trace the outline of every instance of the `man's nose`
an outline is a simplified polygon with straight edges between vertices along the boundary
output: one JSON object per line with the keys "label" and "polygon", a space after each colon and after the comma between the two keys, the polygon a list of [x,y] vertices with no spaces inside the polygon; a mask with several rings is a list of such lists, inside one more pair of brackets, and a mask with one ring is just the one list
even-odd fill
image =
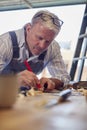
{"label": "man's nose", "polygon": [[40,41],[40,45],[39,43],[40,48],[42,48],[42,49],[46,47],[46,43],[45,40]]}

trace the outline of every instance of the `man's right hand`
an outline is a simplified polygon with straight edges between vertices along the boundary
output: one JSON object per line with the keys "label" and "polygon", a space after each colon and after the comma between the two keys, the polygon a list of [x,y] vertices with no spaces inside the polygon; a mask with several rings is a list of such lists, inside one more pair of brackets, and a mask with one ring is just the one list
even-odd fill
{"label": "man's right hand", "polygon": [[18,77],[19,87],[22,86],[28,87],[28,86],[36,88],[37,86],[38,83],[39,85],[39,80],[35,74],[34,73],[27,70],[23,70],[25,71],[20,71],[22,72],[18,73]]}

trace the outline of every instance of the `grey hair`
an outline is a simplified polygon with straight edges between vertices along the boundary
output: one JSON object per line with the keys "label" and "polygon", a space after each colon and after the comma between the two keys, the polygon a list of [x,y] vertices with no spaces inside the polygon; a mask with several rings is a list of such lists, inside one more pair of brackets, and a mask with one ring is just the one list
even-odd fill
{"label": "grey hair", "polygon": [[[56,36],[59,32],[61,28],[60,21],[59,23],[59,18],[54,14],[50,12],[47,10],[41,10],[43,11],[39,11],[32,17],[31,24],[33,25],[40,22],[41,23],[46,26],[50,29],[54,31],[56,34]],[[44,20],[41,16],[42,13],[44,17],[45,15],[45,19],[47,20]],[[55,19],[56,21],[56,23],[52,23],[54,22],[51,20]],[[50,17],[49,18],[49,16],[50,16]],[[56,26],[56,24],[57,24],[57,25]],[[57,26],[58,25],[60,26]]]}

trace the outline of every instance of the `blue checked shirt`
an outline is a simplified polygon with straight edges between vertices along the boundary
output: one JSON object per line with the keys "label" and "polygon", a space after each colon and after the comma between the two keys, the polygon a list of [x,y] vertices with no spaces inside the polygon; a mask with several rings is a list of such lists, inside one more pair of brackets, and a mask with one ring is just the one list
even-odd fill
{"label": "blue checked shirt", "polygon": [[[66,84],[68,84],[70,80],[70,77],[66,70],[66,67],[62,58],[59,45],[58,44],[56,41],[53,41],[48,48],[47,52],[43,61],[42,60],[43,65],[43,68],[47,67],[49,72],[51,76],[51,77],[60,79],[61,80]],[[11,38],[8,32],[7,33],[0,35],[0,74],[4,69],[11,61],[13,57],[13,48]],[[20,29],[15,31],[15,32],[17,36],[17,38],[19,49],[19,56],[16,60],[21,63],[25,61],[27,58],[28,60],[30,56],[29,55],[29,51],[25,42],[25,37],[24,28]],[[37,64],[37,60],[39,59],[34,59],[36,60],[32,62]],[[39,65],[39,70],[42,66],[42,65],[40,67]],[[35,70],[35,67],[34,68]]]}

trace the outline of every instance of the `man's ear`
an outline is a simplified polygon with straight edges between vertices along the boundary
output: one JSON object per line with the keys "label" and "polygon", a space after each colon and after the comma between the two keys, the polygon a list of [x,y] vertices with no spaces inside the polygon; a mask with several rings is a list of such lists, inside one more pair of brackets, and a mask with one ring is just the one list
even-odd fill
{"label": "man's ear", "polygon": [[28,22],[25,26],[26,31],[29,31],[31,28],[31,24],[29,23]]}

